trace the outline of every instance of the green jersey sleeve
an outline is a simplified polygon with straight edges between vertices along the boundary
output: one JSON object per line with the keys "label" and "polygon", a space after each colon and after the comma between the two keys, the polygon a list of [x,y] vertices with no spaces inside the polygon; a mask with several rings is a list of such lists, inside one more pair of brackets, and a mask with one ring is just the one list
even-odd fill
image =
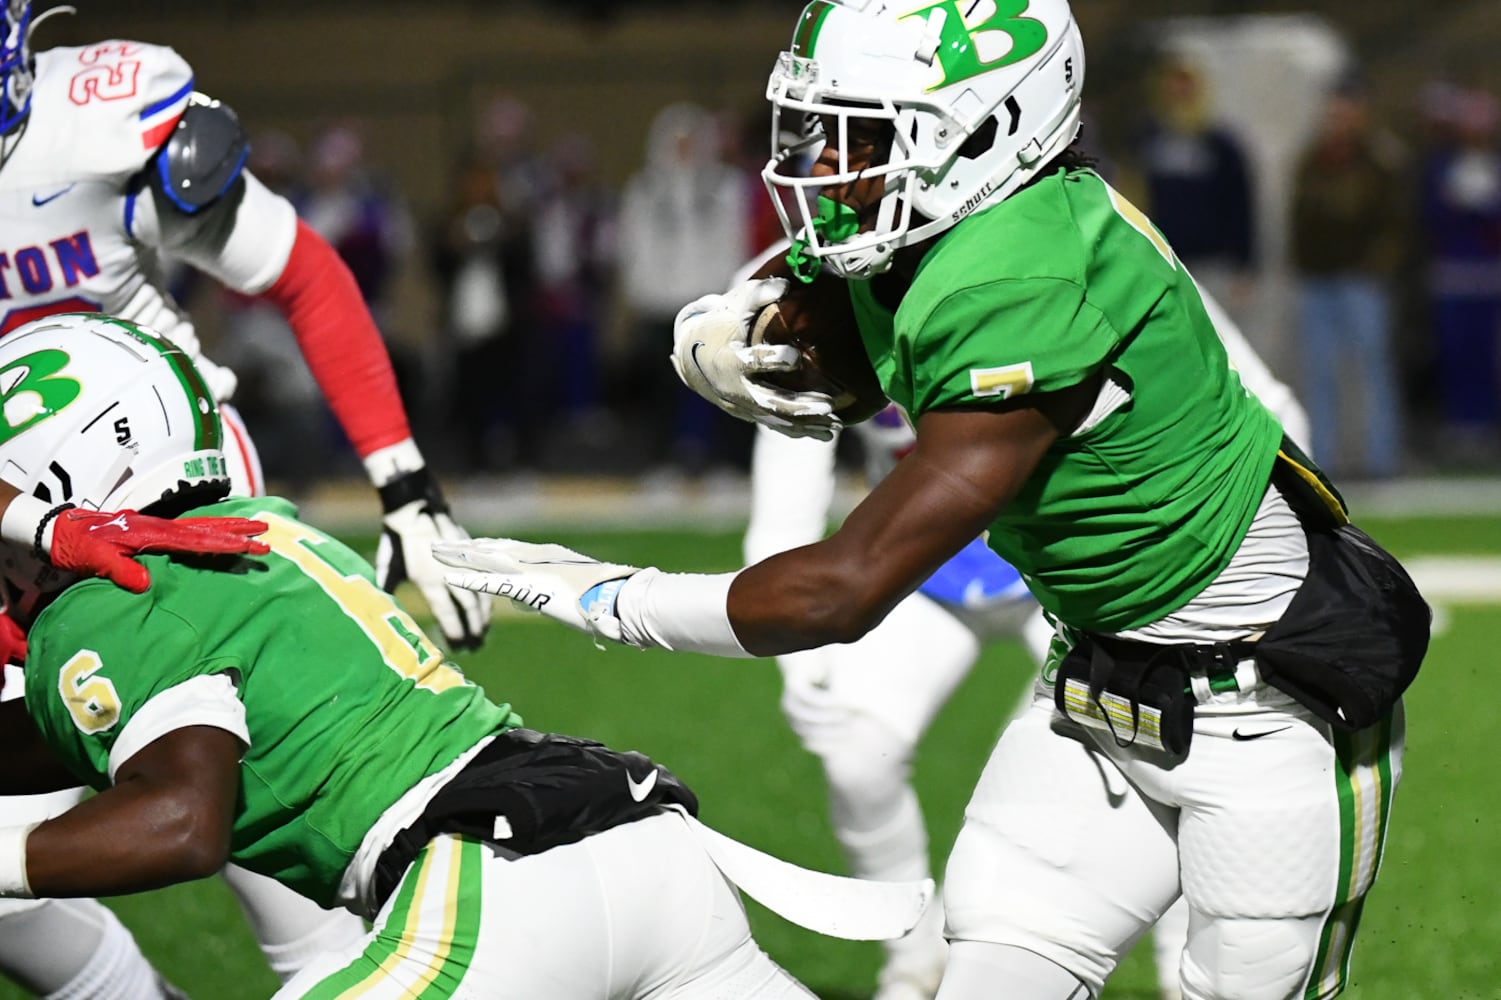
{"label": "green jersey sleeve", "polygon": [[907,341],[913,415],[937,409],[988,404],[1030,392],[1050,392],[1077,384],[1101,367],[1119,349],[1122,338],[1086,297],[1084,287],[1064,277],[1001,279],[959,289],[943,298],[926,315],[914,317],[908,336],[901,336],[907,317],[898,311],[898,339]]}
{"label": "green jersey sleeve", "polygon": [[[194,677],[239,672],[233,658],[215,657],[206,652],[198,630],[190,623],[151,600],[142,600],[103,580],[81,582],[66,589],[32,627],[25,673],[27,707],[47,741],[77,775],[98,790],[110,785],[112,752],[132,721],[152,699]],[[86,622],[86,639],[79,635]]]}

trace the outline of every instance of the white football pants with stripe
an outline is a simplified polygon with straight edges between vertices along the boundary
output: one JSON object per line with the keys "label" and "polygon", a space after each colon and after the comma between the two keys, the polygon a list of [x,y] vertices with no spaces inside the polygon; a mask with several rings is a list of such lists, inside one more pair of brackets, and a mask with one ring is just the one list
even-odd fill
{"label": "white football pants with stripe", "polygon": [[318,960],[277,994],[275,1000],[538,1000],[549,997],[573,1000],[809,1000],[813,996],[761,951],[751,936],[740,898],[681,816],[666,812],[536,854],[518,857],[475,840],[452,836],[438,837],[423,850],[381,910],[370,933],[358,944]]}
{"label": "white football pants with stripe", "polygon": [[[1199,704],[1189,756],[1175,767],[1153,752],[1121,748],[1109,735],[1079,728],[1057,717],[1049,689],[1007,727],[981,776],[947,869],[945,905],[950,940],[1007,946],[1016,954],[1047,959],[1096,996],[1122,956],[1180,894],[1189,904],[1190,926],[1181,972],[1183,995],[1190,1000],[1320,1000],[1338,995],[1347,983],[1353,936],[1381,857],[1393,791],[1400,778],[1404,728],[1400,704],[1386,722],[1355,734],[1336,732],[1286,696],[1260,684],[1248,692],[1228,691]],[[990,997],[1008,981],[996,978],[998,949],[988,949],[986,979],[970,974],[955,948],[938,1000]],[[1076,995],[1065,987],[1005,993],[1016,1000],[1055,1000]]]}

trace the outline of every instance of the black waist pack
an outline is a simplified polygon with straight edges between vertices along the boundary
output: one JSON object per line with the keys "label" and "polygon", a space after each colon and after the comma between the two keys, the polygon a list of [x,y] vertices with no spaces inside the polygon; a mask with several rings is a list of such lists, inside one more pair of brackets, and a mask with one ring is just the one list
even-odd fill
{"label": "black waist pack", "polygon": [[1255,656],[1263,679],[1335,727],[1350,731],[1361,730],[1383,719],[1417,675],[1430,639],[1431,610],[1400,563],[1353,524],[1328,528],[1310,528],[1305,525],[1309,551],[1309,573],[1282,617],[1255,644]]}
{"label": "black waist pack", "polygon": [[1283,616],[1255,643],[1255,655],[1263,680],[1292,697],[1333,727],[1354,732],[1382,720],[1414,679],[1428,648],[1432,613],[1402,564],[1349,521],[1341,498],[1310,460],[1285,437],[1273,468],[1272,481],[1301,521],[1308,539],[1309,561],[1307,576]]}
{"label": "black waist pack", "polygon": [[423,848],[436,837],[445,834],[469,835],[523,855],[534,854],[658,813],[664,805],[679,805],[695,816],[699,806],[695,794],[669,770],[636,751],[618,752],[593,741],[515,728],[499,734],[431,799],[417,820],[397,834],[377,863],[373,881],[378,904],[383,904]]}

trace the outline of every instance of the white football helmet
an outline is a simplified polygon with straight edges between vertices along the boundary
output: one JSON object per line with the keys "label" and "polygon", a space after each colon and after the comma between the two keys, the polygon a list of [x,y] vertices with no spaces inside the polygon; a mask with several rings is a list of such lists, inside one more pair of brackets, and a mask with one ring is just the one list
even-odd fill
{"label": "white football helmet", "polygon": [[[145,327],[99,314],[61,314],[23,325],[0,340],[0,479],[44,501],[98,510],[144,509],[168,499],[190,506],[219,499],[228,494],[230,479],[222,448],[222,429],[215,399],[187,354]],[[37,595],[64,586],[69,579],[17,545],[0,544],[0,565],[11,601],[26,611]]]}
{"label": "white football helmet", "polygon": [[[1071,144],[1078,134],[1085,63],[1081,36],[1066,0],[815,0],[804,10],[790,50],[782,53],[769,79],[767,95],[773,106],[773,155],[762,174],[794,245],[792,261],[807,281],[823,261],[840,277],[864,279],[888,269],[894,250],[943,232],[965,218],[1008,197]],[[852,118],[889,120],[893,133],[888,162],[859,171],[850,170],[845,148],[848,124]],[[879,177],[885,181],[874,230],[858,232],[852,213],[819,196],[824,189]],[[800,167],[823,146],[825,122],[837,123],[841,165],[833,176],[808,177]]]}

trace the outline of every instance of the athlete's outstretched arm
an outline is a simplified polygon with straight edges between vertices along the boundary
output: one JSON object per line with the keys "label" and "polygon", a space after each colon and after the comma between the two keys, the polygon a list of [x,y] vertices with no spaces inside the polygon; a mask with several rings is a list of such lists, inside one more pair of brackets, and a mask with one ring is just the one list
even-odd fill
{"label": "athlete's outstretched arm", "polygon": [[957,410],[929,412],[918,421],[916,446],[826,540],[773,556],[739,573],[728,591],[728,620],[742,646],[751,654],[768,655],[858,639],[881,621],[893,606],[984,530],[1022,486],[1054,441],[1077,423],[1093,399],[1092,384],[1032,398],[1026,404],[998,410]]}
{"label": "athlete's outstretched arm", "polygon": [[600,562],[557,545],[539,545],[506,538],[434,546],[440,561],[457,569],[446,577],[451,584],[500,596],[601,638],[645,648],[656,647],[736,657],[777,655],[857,639],[879,623],[894,605],[985,530],[1026,481],[1054,441],[1078,426],[1098,396],[1100,377],[1096,375],[1071,388],[1013,399],[995,408],[929,412],[918,422],[916,447],[855,510],[831,538],[782,553],[735,574],[678,574]]}
{"label": "athlete's outstretched arm", "polygon": [[[193,726],[174,730],[147,745],[118,768],[113,787],[33,829],[18,841],[24,890],[18,893],[14,884],[15,856],[0,857],[0,894],[52,897],[102,896],[137,892],[212,875],[224,865],[229,856],[232,821],[239,790],[239,760],[244,748],[238,737],[225,730],[210,726]],[[16,849],[17,830],[0,830],[0,844],[7,852]]]}

